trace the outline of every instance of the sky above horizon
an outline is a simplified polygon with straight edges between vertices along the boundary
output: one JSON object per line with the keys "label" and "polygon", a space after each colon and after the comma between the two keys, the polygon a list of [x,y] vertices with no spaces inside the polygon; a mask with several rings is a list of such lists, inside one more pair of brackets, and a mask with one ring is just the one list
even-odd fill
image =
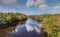
{"label": "sky above horizon", "polygon": [[60,0],[0,0],[0,11],[3,12],[16,12],[23,13],[28,15],[37,14],[49,14],[60,13]]}

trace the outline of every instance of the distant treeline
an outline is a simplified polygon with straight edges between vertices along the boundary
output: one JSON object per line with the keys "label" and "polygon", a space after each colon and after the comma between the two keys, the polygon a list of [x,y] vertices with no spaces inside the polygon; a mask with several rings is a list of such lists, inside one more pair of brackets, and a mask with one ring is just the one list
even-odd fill
{"label": "distant treeline", "polygon": [[12,13],[14,12],[8,13],[4,13],[0,12],[0,27],[2,25],[6,25],[6,26],[10,24],[12,25],[12,24],[17,22],[26,21],[27,18],[32,18],[39,22],[43,27],[45,32],[46,31],[48,33],[49,37],[60,37],[60,14],[47,14],[35,15],[27,15],[20,13]]}

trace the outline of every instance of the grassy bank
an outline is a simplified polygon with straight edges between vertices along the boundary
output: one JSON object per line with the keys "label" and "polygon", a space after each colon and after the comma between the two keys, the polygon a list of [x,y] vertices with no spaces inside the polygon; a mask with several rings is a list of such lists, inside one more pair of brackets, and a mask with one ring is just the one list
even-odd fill
{"label": "grassy bank", "polygon": [[14,12],[8,13],[4,13],[0,12],[0,27],[2,28],[3,27],[12,26],[20,22],[20,24],[24,22],[24,20],[25,22],[27,18],[32,18],[39,22],[43,27],[45,32],[46,31],[47,32],[49,37],[60,37],[60,14],[48,14],[36,15],[30,15],[28,16],[24,14],[18,13],[12,13]]}

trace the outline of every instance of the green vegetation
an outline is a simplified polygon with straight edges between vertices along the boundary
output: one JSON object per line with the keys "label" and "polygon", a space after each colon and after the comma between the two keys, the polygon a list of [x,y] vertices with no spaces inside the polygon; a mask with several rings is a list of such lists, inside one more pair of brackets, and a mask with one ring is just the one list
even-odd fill
{"label": "green vegetation", "polygon": [[16,21],[17,23],[23,21],[23,22],[28,18],[32,18],[39,22],[43,27],[45,32],[47,32],[49,37],[60,37],[60,14],[48,14],[36,15],[30,15],[28,16],[24,14],[18,13],[14,13],[12,12],[8,13],[4,13],[0,12],[0,26],[2,27],[3,26],[12,25],[14,22],[16,25]]}
{"label": "green vegetation", "polygon": [[11,13],[13,12],[9,13],[4,13],[0,12],[0,25],[1,27],[0,28],[9,26],[13,25],[12,26],[18,23],[19,22],[21,22],[27,19],[27,16],[23,14],[19,13]]}
{"label": "green vegetation", "polygon": [[49,37],[60,37],[60,14],[44,14],[40,15],[32,15],[29,17],[33,18],[39,22],[40,22],[43,27],[45,32],[47,32]]}

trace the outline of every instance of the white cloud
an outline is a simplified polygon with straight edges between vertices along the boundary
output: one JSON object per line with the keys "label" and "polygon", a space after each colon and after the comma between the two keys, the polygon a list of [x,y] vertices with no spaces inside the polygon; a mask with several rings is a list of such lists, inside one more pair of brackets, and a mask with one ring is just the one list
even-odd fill
{"label": "white cloud", "polygon": [[45,0],[36,0],[35,5],[41,4],[45,2]]}
{"label": "white cloud", "polygon": [[49,9],[47,8],[49,7],[45,4],[41,4],[37,7],[41,10]]}
{"label": "white cloud", "polygon": [[18,0],[0,0],[1,2],[6,3],[13,3],[17,1]]}
{"label": "white cloud", "polygon": [[60,6],[55,6],[51,8],[48,10],[54,12],[59,12],[60,10]]}
{"label": "white cloud", "polygon": [[25,24],[27,32],[33,31],[34,29],[34,27],[29,25],[30,24],[26,25]]}
{"label": "white cloud", "polygon": [[45,2],[45,0],[35,0],[37,1],[31,0],[27,0],[26,7],[30,7],[34,5],[35,6],[36,6]]}
{"label": "white cloud", "polygon": [[51,12],[53,13],[51,14],[56,13],[60,13],[60,6],[55,6],[53,7],[52,7],[46,11]]}
{"label": "white cloud", "polygon": [[29,7],[35,4],[34,0],[27,0],[26,7]]}
{"label": "white cloud", "polygon": [[60,10],[60,6],[55,6],[54,5],[53,10]]}

